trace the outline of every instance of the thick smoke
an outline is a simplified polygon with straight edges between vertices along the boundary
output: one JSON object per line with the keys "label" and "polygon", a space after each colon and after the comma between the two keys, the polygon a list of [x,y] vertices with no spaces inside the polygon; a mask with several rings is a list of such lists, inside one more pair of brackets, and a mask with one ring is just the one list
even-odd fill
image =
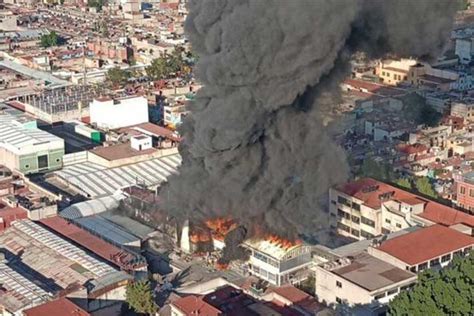
{"label": "thick smoke", "polygon": [[328,226],[327,214],[321,211],[321,202],[327,195],[329,187],[347,180],[348,168],[343,150],[333,142],[326,125],[326,118],[335,102],[339,83],[349,72],[348,61],[354,52],[361,51],[372,57],[381,57],[388,54],[403,56],[432,57],[442,50],[444,41],[451,29],[456,2],[452,0],[333,0],[196,0],[189,3],[190,12],[186,22],[186,32],[199,58],[196,73],[203,86],[190,106],[191,112],[181,129],[185,140],[179,149],[183,159],[179,175],[170,178],[168,184],[162,188],[163,207],[178,218],[202,219],[222,216],[235,218],[247,227],[249,235],[255,234],[255,226],[288,237],[324,229]]}

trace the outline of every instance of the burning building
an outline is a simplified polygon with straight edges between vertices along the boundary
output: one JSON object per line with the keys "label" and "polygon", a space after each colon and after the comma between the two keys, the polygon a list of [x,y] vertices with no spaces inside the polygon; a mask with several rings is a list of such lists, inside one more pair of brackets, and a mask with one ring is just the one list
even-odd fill
{"label": "burning building", "polygon": [[[247,268],[249,273],[278,286],[290,283],[297,283],[307,278],[312,260],[311,257],[311,247],[302,243],[301,241],[291,241],[275,235],[264,235],[266,236],[253,237],[242,242],[240,246],[242,250],[247,256],[238,256]],[[202,225],[190,224],[187,220],[183,227],[180,244],[182,250],[188,253],[199,253],[217,251],[222,251],[222,256],[215,266],[219,269],[227,269],[228,265],[228,261],[233,260],[232,255],[225,254],[226,239],[240,227],[235,220],[226,218],[219,218],[205,221]]]}
{"label": "burning building", "polygon": [[290,283],[292,284],[300,282],[307,278],[309,274],[312,261],[311,256],[311,247],[300,242],[293,242],[274,236],[262,239],[253,239],[245,241],[244,245],[250,252],[250,256],[248,260],[248,267],[250,273],[275,285],[279,286]]}

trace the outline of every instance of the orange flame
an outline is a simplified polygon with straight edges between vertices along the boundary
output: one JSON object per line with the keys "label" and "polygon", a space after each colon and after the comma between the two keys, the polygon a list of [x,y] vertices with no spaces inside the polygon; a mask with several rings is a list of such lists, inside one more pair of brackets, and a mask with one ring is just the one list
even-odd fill
{"label": "orange flame", "polygon": [[269,234],[271,235],[267,235],[265,239],[266,240],[273,244],[277,245],[279,247],[286,249],[299,245],[303,242],[302,241],[298,239],[293,241],[281,237],[274,234]]}
{"label": "orange flame", "polygon": [[229,264],[227,263],[223,263],[218,261],[215,266],[217,270],[225,270],[229,269]]}
{"label": "orange flame", "polygon": [[236,227],[236,224],[234,220],[227,218],[218,218],[214,219],[210,219],[206,221],[205,222],[206,226],[211,230],[212,237],[219,240],[223,240],[225,237],[229,232],[230,231]]}
{"label": "orange flame", "polygon": [[196,243],[205,243],[210,242],[211,238],[211,237],[208,231],[204,229],[199,227],[195,227],[189,237],[191,242]]}

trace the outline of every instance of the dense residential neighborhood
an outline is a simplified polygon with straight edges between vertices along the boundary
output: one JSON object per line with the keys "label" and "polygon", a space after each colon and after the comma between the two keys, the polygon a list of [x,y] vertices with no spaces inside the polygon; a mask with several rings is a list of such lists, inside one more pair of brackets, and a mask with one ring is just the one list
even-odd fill
{"label": "dense residential neighborhood", "polygon": [[[174,316],[211,315],[418,315],[428,314],[467,315],[474,313],[472,268],[474,240],[474,24],[474,2],[461,1],[441,57],[429,59],[391,54],[375,59],[361,51],[351,57],[347,76],[337,84],[327,114],[332,144],[341,149],[333,160],[347,162],[345,181],[324,181],[324,194],[306,209],[308,217],[320,221],[314,231],[283,234],[267,222],[295,224],[284,216],[294,212],[292,201],[300,194],[313,194],[297,186],[308,179],[296,170],[288,179],[231,172],[231,164],[240,165],[236,155],[227,153],[268,138],[280,145],[276,151],[263,146],[242,156],[252,171],[275,168],[268,155],[285,155],[284,138],[299,127],[289,124],[273,135],[267,125],[252,117],[251,108],[275,92],[246,90],[242,98],[256,98],[244,117],[238,112],[207,114],[217,103],[228,101],[240,105],[239,93],[227,92],[247,84],[241,73],[261,70],[235,66],[228,85],[218,80],[231,60],[198,55],[204,50],[217,54],[233,48],[208,40],[197,51],[189,38],[204,33],[234,39],[222,30],[195,29],[187,19],[205,19],[189,10],[209,10],[215,21],[228,12],[217,6],[202,7],[188,0],[88,0],[3,0],[0,4],[0,316],[147,315]],[[289,197],[288,208],[262,217],[248,218],[230,209],[221,213],[201,209],[202,173],[191,173],[195,188],[178,181],[185,163],[196,163],[209,174],[221,167],[229,172],[221,179],[222,194],[243,196],[256,187],[233,186],[235,178],[249,178],[250,185],[261,182],[292,187],[290,193],[277,190],[277,195]],[[176,194],[170,179],[176,180],[183,196],[199,201],[194,209],[164,210],[169,194]],[[244,133],[251,141],[236,143],[221,141],[219,130],[227,125],[230,139]],[[291,119],[293,107],[284,114],[272,106],[271,123]],[[249,60],[259,47],[238,47]],[[270,191],[262,190],[261,203],[241,205],[262,205]],[[251,165],[263,151],[264,163]],[[200,139],[200,129],[210,133],[209,139]],[[305,138],[309,129],[294,134]],[[232,208],[231,202],[214,207]],[[291,153],[296,157],[300,147],[295,146]],[[214,61],[219,67],[204,68]],[[211,153],[219,158],[205,159]]]}

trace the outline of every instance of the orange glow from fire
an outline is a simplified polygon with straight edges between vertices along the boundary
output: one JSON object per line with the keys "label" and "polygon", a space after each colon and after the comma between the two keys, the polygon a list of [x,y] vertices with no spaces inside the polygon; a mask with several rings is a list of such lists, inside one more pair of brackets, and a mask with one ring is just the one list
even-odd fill
{"label": "orange glow from fire", "polygon": [[267,235],[265,239],[266,240],[273,244],[277,245],[279,247],[286,249],[299,245],[302,243],[301,240],[297,240],[293,241],[283,238],[274,234],[269,234],[271,235]]}
{"label": "orange glow from fire", "polygon": [[225,263],[217,262],[215,266],[217,270],[227,270],[229,268],[229,264],[227,263]]}
{"label": "orange glow from fire", "polygon": [[211,241],[211,238],[209,233],[207,230],[200,228],[195,228],[189,237],[191,242],[196,244],[197,243],[206,243]]}
{"label": "orange glow from fire", "polygon": [[229,232],[230,231],[236,227],[236,224],[234,220],[226,218],[218,218],[214,219],[210,219],[206,221],[205,222],[206,226],[211,230],[212,238],[220,240],[224,240],[225,237]]}

